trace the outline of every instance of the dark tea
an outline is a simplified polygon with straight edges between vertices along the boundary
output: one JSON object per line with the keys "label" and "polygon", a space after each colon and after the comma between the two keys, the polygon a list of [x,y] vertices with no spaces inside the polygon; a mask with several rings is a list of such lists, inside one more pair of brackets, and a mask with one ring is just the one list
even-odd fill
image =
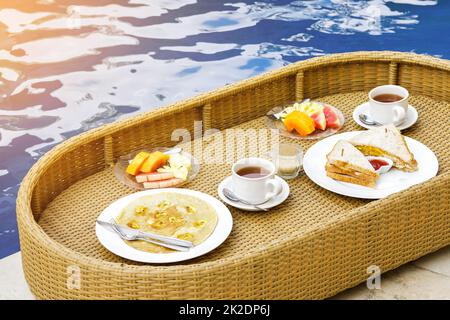
{"label": "dark tea", "polygon": [[253,166],[245,167],[238,170],[237,171],[236,173],[240,176],[247,178],[261,178],[267,176],[270,172],[267,170],[261,167]]}
{"label": "dark tea", "polygon": [[395,94],[380,94],[376,96],[373,99],[379,102],[386,103],[394,102],[399,101],[403,99],[404,98],[400,96]]}

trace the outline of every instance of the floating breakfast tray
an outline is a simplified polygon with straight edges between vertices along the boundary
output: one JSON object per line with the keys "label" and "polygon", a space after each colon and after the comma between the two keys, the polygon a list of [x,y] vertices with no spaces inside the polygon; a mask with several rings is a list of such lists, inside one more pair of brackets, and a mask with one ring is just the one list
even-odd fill
{"label": "floating breakfast tray", "polygon": [[[450,116],[450,62],[427,56],[394,52],[357,52],[310,59],[185,101],[79,135],[59,145],[42,157],[32,168],[22,183],[17,200],[17,212],[24,271],[32,292],[39,298],[46,299],[278,299],[326,298],[366,280],[368,266],[376,265],[384,272],[450,244],[450,133],[448,120]],[[187,128],[193,134],[195,121],[203,120],[203,130],[235,128],[265,128],[264,115],[274,107],[305,98],[316,99],[338,107],[348,120],[356,106],[365,101],[367,93],[373,87],[387,83],[403,85],[411,92],[411,103],[419,112],[419,122],[403,133],[425,144],[437,154],[440,165],[438,176],[426,182],[380,200],[372,201],[351,198],[334,194],[317,186],[302,173],[299,178],[289,181],[291,195],[285,203],[267,213],[249,213],[232,208],[234,227],[228,240],[213,252],[188,262],[169,265],[147,265],[126,260],[111,254],[95,238],[95,219],[104,208],[117,199],[132,192],[114,178],[112,166],[118,157],[140,148],[175,145],[170,136],[175,128]],[[217,197],[217,186],[230,172],[230,165],[204,164],[196,179],[185,186]],[[252,136],[235,144],[245,152],[245,146],[255,144]],[[361,129],[350,119],[341,132]],[[209,147],[221,139],[196,140]],[[299,142],[305,150],[315,142],[303,140]]]}

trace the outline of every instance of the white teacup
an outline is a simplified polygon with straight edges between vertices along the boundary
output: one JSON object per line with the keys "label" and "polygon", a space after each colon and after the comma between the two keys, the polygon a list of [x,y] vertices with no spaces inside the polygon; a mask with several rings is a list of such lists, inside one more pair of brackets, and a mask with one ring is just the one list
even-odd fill
{"label": "white teacup", "polygon": [[[408,102],[409,94],[408,90],[400,86],[394,85],[383,85],[372,89],[369,93],[369,112],[372,119],[384,125],[393,123],[395,125],[401,124],[405,119],[408,108]],[[390,96],[394,95],[402,98],[395,101],[380,101],[380,98],[376,99],[376,97],[384,96],[382,95]]]}
{"label": "white teacup", "polygon": [[[232,188],[235,194],[241,199],[253,204],[260,204],[267,201],[279,193],[282,187],[281,183],[275,179],[275,175],[276,169],[273,163],[268,160],[261,158],[245,158],[236,162],[232,167]],[[251,174],[251,168],[261,168],[261,174],[256,173]],[[248,175],[242,175],[243,171],[247,171]]]}

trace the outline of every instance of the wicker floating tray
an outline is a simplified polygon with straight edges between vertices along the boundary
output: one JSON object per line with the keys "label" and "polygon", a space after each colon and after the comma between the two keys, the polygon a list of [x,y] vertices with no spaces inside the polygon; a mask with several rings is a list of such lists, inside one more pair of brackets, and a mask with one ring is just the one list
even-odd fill
{"label": "wicker floating tray", "polygon": [[[310,59],[164,108],[93,130],[70,139],[51,150],[34,165],[22,183],[17,200],[17,212],[24,271],[32,292],[41,299],[225,299],[277,299],[326,298],[366,280],[368,266],[375,265],[386,271],[450,244],[450,173],[448,120],[450,116],[450,62],[427,56],[394,52],[357,52]],[[262,116],[273,107],[304,98],[317,99],[339,107],[348,119],[342,131],[361,129],[350,119],[352,110],[366,99],[367,92],[375,86],[388,83],[402,85],[411,92],[411,104],[417,108],[420,115],[419,122],[403,133],[424,143],[436,153],[440,163],[439,175],[429,181],[378,201],[368,201],[340,196],[318,187],[303,174],[290,182],[291,194],[286,202],[268,213],[246,213],[232,208],[234,227],[229,239],[220,247],[207,255],[184,263],[168,265],[146,265],[122,259],[105,250],[95,237],[94,222],[99,213],[111,202],[132,192],[114,178],[111,167],[118,157],[140,148],[175,145],[170,136],[175,128],[187,128],[193,133],[194,121],[203,120],[203,130],[235,128],[263,128],[265,124]],[[185,187],[216,195],[217,184],[230,173],[230,165],[204,164],[196,179]],[[206,147],[219,143],[210,138],[196,141]],[[240,148],[254,144],[251,138],[235,144]],[[313,141],[299,141],[305,151]]]}

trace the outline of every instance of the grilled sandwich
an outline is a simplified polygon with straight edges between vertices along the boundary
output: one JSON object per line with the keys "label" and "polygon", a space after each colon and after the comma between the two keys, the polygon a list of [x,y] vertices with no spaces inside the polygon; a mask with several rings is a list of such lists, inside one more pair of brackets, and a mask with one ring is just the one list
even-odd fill
{"label": "grilled sandwich", "polygon": [[394,163],[394,167],[404,171],[411,172],[416,171],[418,167],[417,162],[414,158],[414,156],[409,149],[404,138],[400,132],[393,124],[389,125],[378,127],[359,134],[348,141],[352,144],[366,156],[382,156],[391,159]]}
{"label": "grilled sandwich", "polygon": [[348,142],[340,139],[336,144],[332,150],[327,156],[327,162],[325,167],[327,176],[331,178],[339,181],[351,183],[374,188],[379,176],[363,153]]}

